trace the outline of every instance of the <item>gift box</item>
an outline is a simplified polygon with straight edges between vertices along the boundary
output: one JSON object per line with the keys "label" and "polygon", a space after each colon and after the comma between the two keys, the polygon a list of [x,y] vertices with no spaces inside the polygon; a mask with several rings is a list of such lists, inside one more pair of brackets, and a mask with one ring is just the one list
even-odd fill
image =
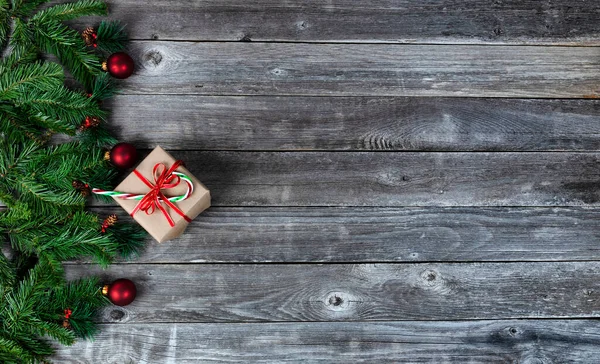
{"label": "gift box", "polygon": [[[114,191],[122,191],[128,195],[113,196],[116,202],[120,205],[155,239],[160,243],[175,238],[182,234],[189,222],[210,206],[210,192],[204,185],[176,160],[158,145],[137,167],[137,168],[116,187]],[[137,199],[128,199],[127,196],[138,196]]]}

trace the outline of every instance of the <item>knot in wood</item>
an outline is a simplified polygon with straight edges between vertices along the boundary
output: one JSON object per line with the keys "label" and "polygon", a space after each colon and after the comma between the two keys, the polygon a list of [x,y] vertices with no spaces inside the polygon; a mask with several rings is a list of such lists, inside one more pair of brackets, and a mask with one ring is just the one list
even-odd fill
{"label": "knot in wood", "polygon": [[329,297],[329,304],[336,306],[338,306],[342,304],[344,302],[342,298],[336,295]]}
{"label": "knot in wood", "polygon": [[121,321],[125,316],[125,312],[124,312],[121,310],[117,309],[113,309],[110,313],[110,316],[111,320],[116,321]]}
{"label": "knot in wood", "polygon": [[426,269],[420,273],[420,286],[427,290],[433,291],[439,294],[449,294],[453,290],[453,286],[451,282],[450,282],[438,272],[432,269]]}
{"label": "knot in wood", "polygon": [[162,62],[163,57],[161,53],[159,51],[155,50],[151,50],[146,53],[143,58],[144,64],[149,66],[156,67]]}
{"label": "knot in wood", "polygon": [[287,71],[283,70],[285,69],[277,68],[275,68],[271,70],[271,74],[279,77],[287,75]]}
{"label": "knot in wood", "polygon": [[420,275],[423,280],[424,280],[426,285],[430,285],[431,286],[436,285],[439,278],[439,273],[433,270],[429,269],[423,271]]}
{"label": "knot in wood", "polygon": [[300,21],[296,23],[296,26],[298,30],[302,31],[308,28],[309,25],[308,24],[306,21]]}
{"label": "knot in wood", "polygon": [[349,306],[350,302],[349,298],[346,294],[339,292],[331,292],[326,296],[325,301],[326,306],[331,310],[336,311],[341,311],[346,310]]}

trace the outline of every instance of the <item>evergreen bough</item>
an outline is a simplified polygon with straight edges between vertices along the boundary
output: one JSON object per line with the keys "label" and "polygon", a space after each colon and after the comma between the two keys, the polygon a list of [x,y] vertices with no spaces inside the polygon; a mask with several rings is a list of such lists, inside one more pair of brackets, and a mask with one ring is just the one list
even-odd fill
{"label": "evergreen bough", "polygon": [[[102,22],[97,29],[97,48],[87,47],[79,32],[63,23],[82,16],[107,15],[107,6],[100,0],[84,0],[39,8],[47,0],[0,0],[0,200],[5,207],[0,207],[0,242],[11,254],[0,254],[0,363],[46,363],[53,351],[53,340],[65,345],[71,345],[76,338],[91,338],[95,331],[94,318],[98,309],[110,303],[100,292],[100,284],[95,277],[69,282],[65,281],[62,261],[79,258],[91,259],[103,266],[110,264],[117,256],[128,257],[138,252],[145,236],[137,225],[118,223],[101,232],[102,217],[85,209],[86,194],[73,187],[78,183],[111,190],[116,172],[104,158],[104,151],[116,142],[103,125],[106,115],[99,102],[115,93],[109,77],[101,71],[101,61],[111,52],[122,51],[126,37],[121,26],[114,22]],[[85,118],[93,118],[100,123],[91,127],[81,127]],[[65,87],[66,78],[75,86]]]}

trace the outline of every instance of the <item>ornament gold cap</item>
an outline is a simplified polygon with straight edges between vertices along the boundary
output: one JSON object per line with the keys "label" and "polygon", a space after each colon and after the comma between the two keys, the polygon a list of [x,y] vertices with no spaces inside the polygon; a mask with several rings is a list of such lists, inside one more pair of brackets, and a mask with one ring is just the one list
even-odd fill
{"label": "ornament gold cap", "polygon": [[106,151],[104,155],[104,160],[110,160],[110,151]]}
{"label": "ornament gold cap", "polygon": [[108,295],[109,285],[104,285],[101,292],[102,294],[102,295],[106,296]]}
{"label": "ornament gold cap", "polygon": [[101,67],[103,71],[107,71],[108,70],[107,66],[107,62],[105,60],[103,63],[102,61]]}

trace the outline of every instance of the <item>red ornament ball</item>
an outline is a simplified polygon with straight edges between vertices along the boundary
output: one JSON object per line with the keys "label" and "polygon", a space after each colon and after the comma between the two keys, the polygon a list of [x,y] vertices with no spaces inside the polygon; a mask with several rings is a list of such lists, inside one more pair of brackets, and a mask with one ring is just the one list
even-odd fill
{"label": "red ornament ball", "polygon": [[106,62],[106,70],[114,77],[119,79],[123,79],[127,78],[133,74],[134,70],[134,62],[132,58],[127,54],[123,52],[118,52],[109,56]]}
{"label": "red ornament ball", "polygon": [[110,160],[113,165],[120,169],[127,169],[131,167],[136,164],[138,157],[137,151],[135,147],[128,143],[118,143],[111,149],[110,154]]}
{"label": "red ornament ball", "polygon": [[136,296],[137,291],[135,284],[131,280],[125,279],[118,279],[109,285],[105,285],[102,290],[102,293],[109,298],[112,303],[119,306],[125,306],[133,302]]}

